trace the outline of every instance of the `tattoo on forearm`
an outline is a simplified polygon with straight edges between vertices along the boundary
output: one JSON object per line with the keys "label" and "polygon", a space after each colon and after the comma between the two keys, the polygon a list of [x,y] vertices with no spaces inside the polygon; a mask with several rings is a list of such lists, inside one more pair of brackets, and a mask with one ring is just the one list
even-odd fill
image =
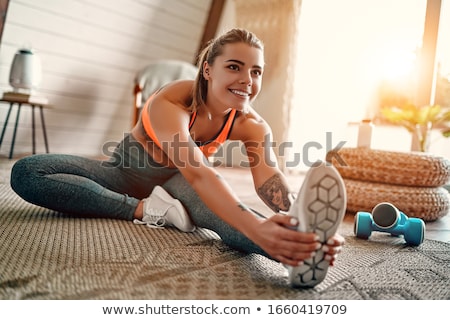
{"label": "tattoo on forearm", "polygon": [[276,212],[281,211],[288,211],[290,207],[290,201],[288,197],[289,192],[286,186],[283,182],[281,178],[280,174],[276,174],[268,179],[262,186],[258,188],[257,192],[260,197],[272,210]]}

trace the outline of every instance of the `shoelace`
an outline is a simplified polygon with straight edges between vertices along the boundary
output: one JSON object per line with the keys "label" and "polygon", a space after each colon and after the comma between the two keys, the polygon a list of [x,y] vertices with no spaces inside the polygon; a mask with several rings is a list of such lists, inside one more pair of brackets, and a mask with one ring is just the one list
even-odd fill
{"label": "shoelace", "polygon": [[166,224],[166,220],[164,217],[166,213],[165,211],[156,210],[152,208],[150,214],[145,215],[144,220],[135,219],[134,218],[133,223],[138,224],[142,224],[146,225],[151,228],[154,228],[163,229]]}

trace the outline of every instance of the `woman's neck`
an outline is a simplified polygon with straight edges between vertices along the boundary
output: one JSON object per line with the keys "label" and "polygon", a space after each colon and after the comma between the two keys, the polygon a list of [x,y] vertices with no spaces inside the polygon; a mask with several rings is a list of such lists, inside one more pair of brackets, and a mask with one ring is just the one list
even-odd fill
{"label": "woman's neck", "polygon": [[204,106],[204,107],[200,109],[200,112],[204,114],[206,118],[210,121],[219,119],[223,119],[231,110],[231,108],[222,109],[220,110],[214,109],[214,108],[207,105]]}

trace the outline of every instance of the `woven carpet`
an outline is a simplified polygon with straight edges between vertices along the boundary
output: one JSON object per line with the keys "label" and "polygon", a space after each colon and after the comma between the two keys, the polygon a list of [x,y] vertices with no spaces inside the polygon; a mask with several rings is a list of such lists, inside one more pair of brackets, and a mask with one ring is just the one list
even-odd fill
{"label": "woven carpet", "polygon": [[346,244],[334,267],[330,268],[326,280],[313,289],[293,289],[288,285],[286,269],[280,264],[258,255],[248,255],[237,252],[225,246],[213,232],[201,229],[191,234],[186,234],[173,229],[151,229],[131,222],[101,219],[80,219],[34,206],[23,201],[14,194],[8,184],[0,184],[0,299],[158,299],[176,300],[181,299],[311,299],[344,299],[348,300],[365,299],[450,299],[450,244],[427,239],[419,248],[406,246],[402,238],[391,237],[381,233],[374,234],[369,241],[357,239],[352,235],[352,222],[341,224],[340,233],[346,237]]}

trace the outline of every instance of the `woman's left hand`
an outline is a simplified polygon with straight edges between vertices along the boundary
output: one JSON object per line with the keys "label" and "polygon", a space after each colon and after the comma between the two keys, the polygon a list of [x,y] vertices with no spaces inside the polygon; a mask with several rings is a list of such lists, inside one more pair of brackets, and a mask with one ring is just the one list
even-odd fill
{"label": "woman's left hand", "polygon": [[322,246],[321,250],[325,252],[325,259],[329,261],[331,267],[332,266],[333,266],[338,254],[342,251],[342,247],[345,243],[345,239],[339,234],[336,234],[330,238],[327,242],[327,243]]}

